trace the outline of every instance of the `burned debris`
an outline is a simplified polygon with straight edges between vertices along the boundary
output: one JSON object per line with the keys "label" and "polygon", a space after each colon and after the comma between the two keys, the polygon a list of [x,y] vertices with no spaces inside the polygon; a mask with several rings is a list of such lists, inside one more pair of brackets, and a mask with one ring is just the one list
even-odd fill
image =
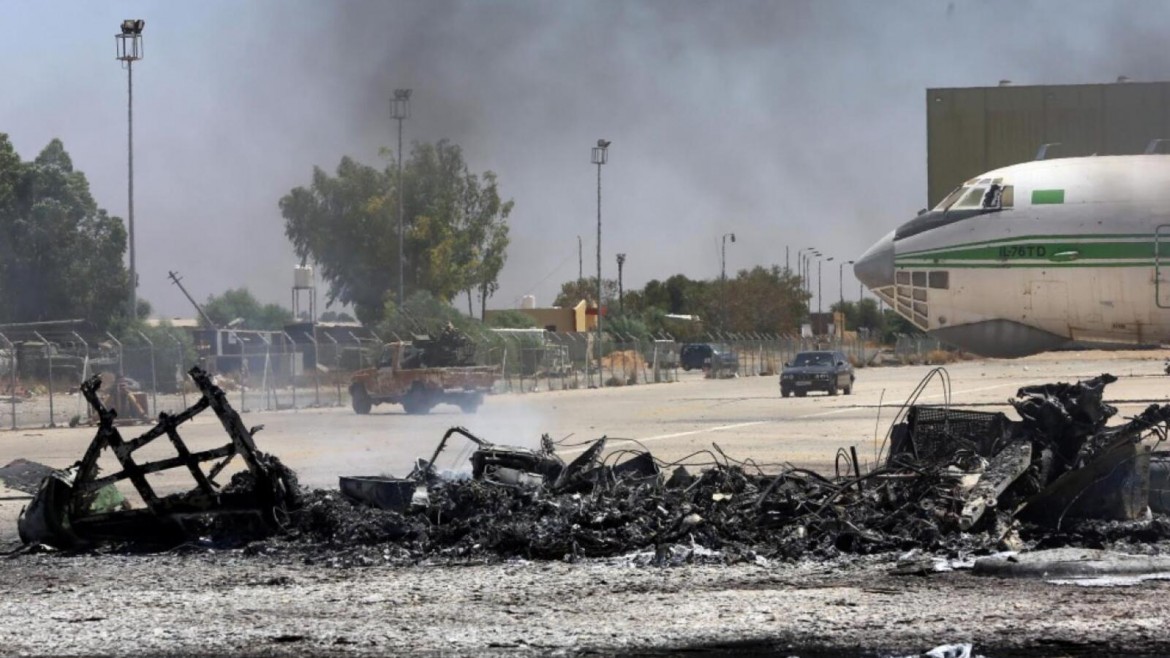
{"label": "burned debris", "polygon": [[[812,557],[913,550],[950,553],[1019,547],[1068,527],[1074,519],[1133,520],[1145,514],[1149,501],[1150,444],[1164,440],[1170,420],[1170,406],[1152,406],[1122,426],[1105,426],[1117,411],[1103,402],[1103,389],[1115,378],[1105,375],[1081,383],[1022,388],[1011,402],[1022,419],[1014,422],[1005,415],[915,404],[892,429],[890,455],[880,466],[863,473],[855,453],[843,452],[834,478],[791,466],[772,474],[717,453],[710,467],[692,476],[683,465],[662,463],[644,449],[604,452],[615,440],[600,439],[566,465],[545,436],[540,450],[496,446],[459,427],[447,431],[429,461],[421,460],[412,477],[396,481],[410,493],[394,497],[394,505],[355,511],[362,521],[351,526],[345,520],[355,513],[348,501],[317,493],[298,517],[294,532],[303,540],[347,545],[392,543],[411,556],[491,554],[546,559],[611,556],[681,544],[698,547],[724,560]],[[470,477],[444,480],[430,467],[456,434],[475,443]]]}
{"label": "burned debris", "polygon": [[[619,556],[648,551],[663,563],[679,558],[748,561],[911,551],[956,554],[1040,545],[1094,544],[1120,537],[1170,538],[1170,520],[1145,516],[1169,497],[1149,483],[1170,480],[1168,460],[1152,450],[1170,428],[1170,406],[1153,405],[1123,425],[1106,426],[1117,410],[1103,402],[1103,390],[1114,378],[1106,374],[1084,382],[1022,388],[1011,402],[1021,420],[1003,414],[909,404],[890,430],[888,457],[864,470],[855,450],[839,452],[837,473],[831,476],[792,466],[766,470],[749,461],[735,461],[716,447],[701,459],[667,464],[636,443],[607,437],[570,447],[543,436],[537,449],[498,445],[462,427],[451,427],[405,477],[342,476],[339,491],[296,492],[294,475],[256,449],[252,435],[203,372],[191,371],[204,397],[181,415],[160,417],[159,425],[135,440],[124,441],[113,424],[114,416],[96,397],[97,382],[87,382],[86,395],[103,420],[89,452],[74,468],[48,478],[20,523],[24,540],[72,548],[103,541],[180,540],[219,522],[221,529],[249,523],[260,529],[254,535],[280,534],[263,545],[341,564],[365,564],[433,558],[500,557],[555,559]],[[175,428],[210,406],[233,439],[226,447],[197,453],[187,452]],[[158,498],[142,475],[170,468],[188,468],[197,486],[187,493]],[[137,464],[132,451],[165,434],[181,456],[159,462]],[[146,503],[146,509],[122,510],[115,495],[99,500],[114,482],[128,478]],[[94,468],[96,453],[109,448],[123,470],[99,479]],[[227,487],[213,483],[227,461],[238,454],[248,465]],[[440,457],[447,452],[468,456],[466,470],[454,472],[439,469]],[[1091,533],[1083,523],[1116,524]],[[205,475],[200,463],[221,460]]]}
{"label": "burned debris", "polygon": [[[74,549],[105,542],[167,545],[196,537],[227,537],[247,538],[270,533],[279,528],[300,492],[294,474],[274,457],[260,452],[252,439],[260,427],[247,429],[221,389],[214,385],[208,374],[196,366],[189,373],[202,395],[194,405],[179,414],[160,413],[157,425],[136,438],[127,441],[116,426],[117,411],[107,407],[98,395],[102,380],[96,376],[82,384],[82,392],[99,421],[98,430],[82,459],[70,468],[54,472],[44,479],[28,508],[21,515],[17,527],[24,542]],[[179,427],[210,407],[231,439],[226,445],[193,453],[178,434]],[[196,485],[190,491],[166,496],[158,495],[146,476],[170,470],[187,470]],[[138,462],[133,453],[164,437],[168,439],[178,456],[153,462]],[[132,509],[114,484],[129,479],[145,507]],[[98,459],[106,452],[112,454],[122,470],[100,477]],[[225,486],[215,480],[237,456],[247,468],[235,474]],[[202,465],[213,462],[208,472]]]}

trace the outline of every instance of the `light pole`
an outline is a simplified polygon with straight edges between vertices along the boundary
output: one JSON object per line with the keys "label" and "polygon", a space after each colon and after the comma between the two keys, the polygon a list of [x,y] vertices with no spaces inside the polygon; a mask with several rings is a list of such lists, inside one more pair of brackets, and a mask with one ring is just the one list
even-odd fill
{"label": "light pole", "polygon": [[398,146],[397,150],[398,188],[397,192],[398,200],[398,287],[397,304],[401,311],[404,301],[404,192],[402,139],[403,133],[403,121],[410,117],[410,89],[395,89],[393,98],[391,102],[391,115],[393,119],[398,121]]}
{"label": "light pole", "polygon": [[607,163],[608,155],[608,147],[612,142],[604,139],[598,139],[596,147],[592,148],[591,157],[591,163],[597,165],[597,312],[596,333],[599,386],[604,386],[604,382],[601,377],[602,355],[602,293],[603,285],[602,281],[601,256],[602,251],[601,242],[601,166]]}
{"label": "light pole", "polygon": [[722,235],[721,240],[721,292],[722,320],[722,324],[725,329],[727,322],[727,306],[726,283],[726,245],[729,236],[732,243],[735,243],[736,238],[734,233],[727,233]]}
{"label": "light pole", "polygon": [[721,260],[721,279],[725,284],[726,278],[726,269],[725,265],[726,261],[726,246],[729,236],[732,243],[736,243],[736,238],[734,233],[727,233],[722,235]]}
{"label": "light pole", "polygon": [[618,253],[616,256],[618,271],[619,301],[619,312],[624,314],[624,302],[623,279],[623,268],[626,257],[626,253]]}
{"label": "light pole", "polygon": [[812,286],[811,276],[812,272],[811,266],[814,258],[819,262],[822,255],[818,250],[812,249],[806,258],[805,269],[805,290],[808,297],[807,306],[809,315],[811,316]]}
{"label": "light pole", "polygon": [[[822,261],[818,257],[818,279],[817,283],[818,315],[823,313],[822,303],[823,305],[822,284],[821,286],[822,278],[822,273],[821,269]],[[830,262],[835,259],[832,257],[826,257],[823,262]]]}
{"label": "light pole", "polygon": [[843,267],[846,265],[853,265],[855,261],[851,260],[839,263],[839,287],[840,305],[843,311],[844,298],[843,293]]}
{"label": "light pole", "polygon": [[143,58],[144,52],[141,33],[144,27],[144,19],[128,19],[121,22],[121,34],[116,34],[116,59],[123,62],[128,75],[128,228],[129,254],[129,314],[131,321],[137,318],[137,299],[136,290],[138,282],[136,264],[134,221],[133,131],[132,63]]}

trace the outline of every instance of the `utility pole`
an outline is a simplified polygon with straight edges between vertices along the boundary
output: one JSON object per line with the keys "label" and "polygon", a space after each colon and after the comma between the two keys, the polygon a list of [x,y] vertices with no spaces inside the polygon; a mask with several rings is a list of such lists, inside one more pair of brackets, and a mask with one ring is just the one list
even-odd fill
{"label": "utility pole", "polygon": [[578,235],[579,266],[578,281],[583,280],[583,254],[582,237]]}
{"label": "utility pole", "polygon": [[181,278],[173,271],[169,271],[168,274],[173,283],[178,286],[186,298],[190,301],[209,328],[218,329],[217,325],[209,318],[201,307],[191,296],[181,283]]}

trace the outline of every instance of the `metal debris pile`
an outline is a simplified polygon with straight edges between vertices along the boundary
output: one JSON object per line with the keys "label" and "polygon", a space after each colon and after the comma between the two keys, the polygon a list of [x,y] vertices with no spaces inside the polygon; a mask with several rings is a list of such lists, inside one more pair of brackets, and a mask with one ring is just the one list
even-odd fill
{"label": "metal debris pile", "polygon": [[[552,559],[616,556],[649,549],[664,560],[681,544],[723,561],[835,557],[843,553],[862,554],[911,550],[952,553],[1123,539],[1154,540],[1170,537],[1170,524],[1160,515],[1147,520],[1151,447],[1165,438],[1170,420],[1170,406],[1153,405],[1122,426],[1105,426],[1117,410],[1101,401],[1104,387],[1116,378],[1106,374],[1084,382],[1022,388],[1011,402],[1023,420],[1011,421],[1005,415],[927,406],[909,406],[892,428],[890,454],[881,466],[862,475],[856,453],[840,452],[838,476],[830,477],[791,466],[770,474],[719,453],[713,466],[693,476],[685,467],[661,463],[645,450],[621,450],[604,457],[607,440],[601,439],[567,465],[546,435],[539,451],[496,446],[459,427],[447,432],[429,461],[421,460],[409,478],[342,478],[342,495],[315,491],[292,520],[291,539],[314,555],[334,560],[353,558],[356,563],[407,558],[494,556]],[[451,480],[438,477],[431,466],[456,433],[476,443],[471,479]]]}
{"label": "metal debris pile", "polygon": [[[205,373],[191,371],[204,398],[178,416],[161,415],[159,425],[137,439],[124,442],[95,393],[97,382],[87,382],[85,394],[103,421],[88,453],[72,470],[48,477],[20,525],[24,540],[73,549],[105,541],[215,541],[279,537],[251,544],[247,551],[290,551],[311,560],[347,565],[425,560],[514,557],[548,560],[608,557],[650,552],[657,563],[699,559],[729,562],[911,551],[954,554],[1031,546],[1080,545],[1095,547],[1110,541],[1156,541],[1170,537],[1164,488],[1170,487],[1170,461],[1152,451],[1170,428],[1170,405],[1153,405],[1123,425],[1106,426],[1117,410],[1103,402],[1104,387],[1116,379],[1107,374],[1083,382],[1022,388],[1011,402],[1022,420],[1013,422],[1006,415],[908,403],[890,428],[888,456],[865,473],[855,451],[839,451],[837,474],[829,476],[789,465],[774,471],[728,457],[716,445],[706,469],[693,473],[694,464],[664,463],[636,443],[633,450],[605,437],[587,444],[571,462],[561,456],[576,450],[543,437],[538,450],[492,444],[462,427],[451,428],[407,477],[342,476],[339,490],[298,492],[294,474],[256,450],[252,436]],[[199,453],[188,453],[175,429],[208,406],[214,409],[233,441],[225,447]],[[189,492],[159,499],[144,481],[143,474],[177,466],[189,468],[198,486]],[[135,464],[129,453],[163,434],[170,437],[181,457],[148,464]],[[471,441],[470,472],[457,477],[435,466],[452,441]],[[96,502],[119,479],[129,478],[148,505],[144,510],[117,509],[117,499]],[[124,470],[98,479],[93,467],[97,451],[112,449]],[[224,488],[214,484],[214,478],[235,454],[249,466]],[[205,476],[199,462],[221,459]]]}

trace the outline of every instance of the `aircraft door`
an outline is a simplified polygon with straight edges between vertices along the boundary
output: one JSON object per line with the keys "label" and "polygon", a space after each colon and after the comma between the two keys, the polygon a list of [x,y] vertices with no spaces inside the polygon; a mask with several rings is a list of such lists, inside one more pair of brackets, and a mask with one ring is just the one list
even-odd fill
{"label": "aircraft door", "polygon": [[1029,283],[1029,293],[1025,299],[1025,311],[1028,318],[1035,320],[1058,320],[1068,325],[1070,318],[1070,309],[1067,285],[1064,281],[1036,280]]}
{"label": "aircraft door", "polygon": [[1158,308],[1166,309],[1170,308],[1170,224],[1160,224],[1156,229],[1154,247],[1154,275],[1155,303]]}

